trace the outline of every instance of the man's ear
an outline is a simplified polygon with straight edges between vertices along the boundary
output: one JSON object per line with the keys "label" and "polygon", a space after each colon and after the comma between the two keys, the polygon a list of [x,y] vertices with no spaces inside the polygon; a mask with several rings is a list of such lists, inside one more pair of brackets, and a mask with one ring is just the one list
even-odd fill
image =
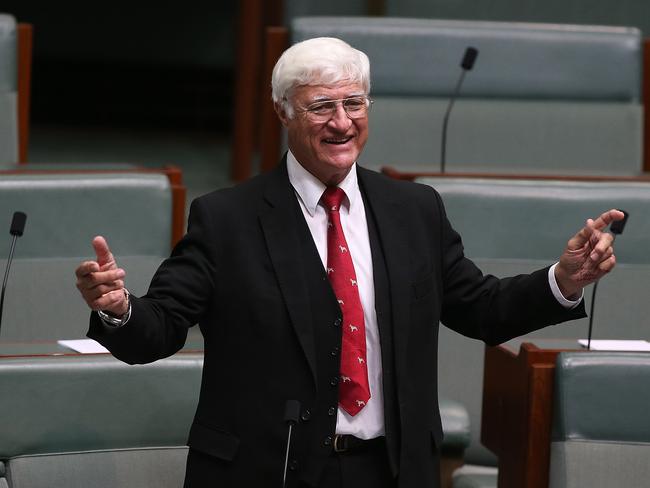
{"label": "man's ear", "polygon": [[274,109],[279,119],[284,127],[288,126],[289,117],[288,117],[285,109],[283,104],[276,102],[274,102]]}

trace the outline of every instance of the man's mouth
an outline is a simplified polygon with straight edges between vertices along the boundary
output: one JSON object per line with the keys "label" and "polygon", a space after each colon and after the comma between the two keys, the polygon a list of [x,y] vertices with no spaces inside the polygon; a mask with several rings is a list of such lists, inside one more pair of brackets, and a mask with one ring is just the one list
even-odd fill
{"label": "man's mouth", "polygon": [[347,137],[331,138],[327,138],[323,140],[324,143],[334,145],[343,145],[345,144],[352,139],[352,135]]}

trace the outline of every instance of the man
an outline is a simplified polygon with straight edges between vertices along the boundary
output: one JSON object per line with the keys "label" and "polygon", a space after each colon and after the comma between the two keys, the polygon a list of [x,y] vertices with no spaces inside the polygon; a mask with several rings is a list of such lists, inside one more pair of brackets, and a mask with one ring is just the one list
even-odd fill
{"label": "man", "polygon": [[296,399],[302,405],[291,448],[288,485],[320,487],[437,487],[439,482],[439,448],[443,437],[437,405],[437,329],[439,321],[463,334],[495,344],[553,323],[583,317],[582,288],[611,270],[615,263],[611,236],[602,230],[623,215],[614,209],[591,221],[572,238],[556,266],[502,281],[482,274],[463,254],[461,241],[447,220],[439,195],[429,187],[391,180],[355,165],[368,136],[369,68],[367,56],[335,38],[317,38],[294,45],[283,54],[273,72],[273,97],[279,118],[287,129],[289,152],[277,169],[233,188],[216,191],[193,201],[187,234],[159,269],[145,297],[129,297],[124,287],[125,270],[119,269],[103,237],[93,239],[97,260],[82,263],[77,270],[78,287],[92,311],[89,336],[106,345],[116,357],[130,363],[149,362],[172,354],[182,347],[189,327],[198,323],[205,340],[205,363],[200,398],[189,440],[186,487],[280,486],[287,430],[283,417],[287,400]]}

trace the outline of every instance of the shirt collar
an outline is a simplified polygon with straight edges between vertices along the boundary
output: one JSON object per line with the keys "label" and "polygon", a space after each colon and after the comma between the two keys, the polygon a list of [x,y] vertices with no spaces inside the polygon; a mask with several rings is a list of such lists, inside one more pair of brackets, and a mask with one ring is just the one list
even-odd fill
{"label": "shirt collar", "polygon": [[[287,169],[290,182],[309,214],[313,217],[318,206],[321,197],[326,188],[324,184],[302,166],[289,149],[287,156]],[[355,162],[345,179],[337,186],[344,190],[346,197],[343,204],[347,204],[349,211],[360,196]]]}

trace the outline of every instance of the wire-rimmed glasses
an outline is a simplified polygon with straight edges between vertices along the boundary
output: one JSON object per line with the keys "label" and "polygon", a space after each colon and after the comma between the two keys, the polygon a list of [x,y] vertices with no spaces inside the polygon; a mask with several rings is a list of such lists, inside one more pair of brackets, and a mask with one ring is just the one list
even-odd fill
{"label": "wire-rimmed glasses", "polygon": [[318,101],[297,112],[304,114],[310,120],[317,123],[323,123],[328,121],[336,114],[337,106],[340,102],[345,112],[350,119],[358,119],[366,116],[372,106],[373,100],[366,96],[356,96],[339,99]]}

